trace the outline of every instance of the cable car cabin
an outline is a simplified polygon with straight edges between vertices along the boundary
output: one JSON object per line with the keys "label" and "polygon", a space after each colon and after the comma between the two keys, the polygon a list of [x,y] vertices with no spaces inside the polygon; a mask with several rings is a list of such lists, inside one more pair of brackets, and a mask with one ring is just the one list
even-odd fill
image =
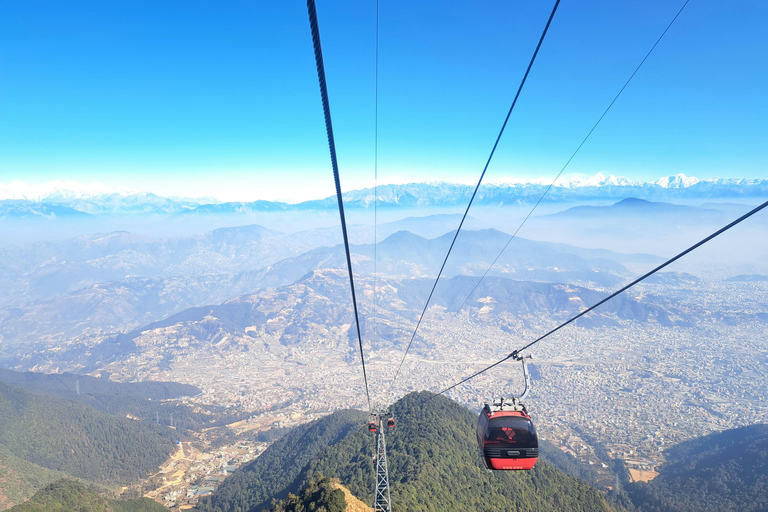
{"label": "cable car cabin", "polygon": [[372,422],[374,421],[370,422],[368,426],[369,432],[371,432],[375,433],[377,430],[377,426],[376,422]]}
{"label": "cable car cabin", "polygon": [[387,426],[390,428],[394,428],[395,424],[395,422],[393,418],[389,418],[387,421]]}
{"label": "cable car cabin", "polygon": [[492,411],[487,404],[480,413],[477,428],[477,436],[478,444],[487,468],[495,470],[529,470],[533,468],[537,460],[538,454],[538,441],[536,431],[530,416],[523,410],[508,410]]}

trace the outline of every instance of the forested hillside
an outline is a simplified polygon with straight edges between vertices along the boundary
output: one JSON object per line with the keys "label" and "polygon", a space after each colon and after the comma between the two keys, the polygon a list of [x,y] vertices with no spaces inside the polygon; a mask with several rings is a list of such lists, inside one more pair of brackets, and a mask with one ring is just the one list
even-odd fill
{"label": "forested hillside", "polygon": [[33,372],[18,372],[0,368],[0,382],[23,388],[31,392],[81,402],[103,412],[120,416],[127,416],[152,421],[158,420],[161,425],[170,425],[172,420],[173,426],[181,430],[198,430],[228,424],[239,420],[248,415],[236,411],[199,405],[192,407],[174,399],[184,396],[194,396],[201,392],[196,386],[171,382],[143,382],[127,383],[113,382],[108,379],[70,373],[48,374]]}
{"label": "forested hillside", "polygon": [[34,495],[29,501],[11,508],[11,512],[153,512],[162,512],[166,510],[162,505],[146,498],[127,500],[108,500],[101,497],[81,482],[67,479],[62,479],[49,485]]}
{"label": "forested hillside", "polygon": [[705,436],[675,446],[665,451],[667,461],[655,479],[648,483],[633,483],[627,489],[631,498],[641,512],[758,512],[768,510],[768,425],[757,424]]}
{"label": "forested hillside", "polygon": [[23,388],[31,392],[67,398],[77,394],[99,397],[115,397],[124,400],[130,398],[161,400],[176,398],[182,396],[191,396],[201,393],[200,389],[191,385],[172,382],[161,382],[151,381],[124,383],[114,382],[106,378],[99,378],[86,375],[78,375],[70,373],[48,374],[33,372],[21,372],[0,368],[0,381]]}
{"label": "forested hillside", "polygon": [[174,449],[177,433],[171,429],[150,423],[115,417],[98,411],[81,403],[35,394],[0,382],[0,444],[15,457],[48,469],[65,472],[73,476],[99,482],[124,483],[143,477],[161,464]]}
{"label": "forested hillside", "polygon": [[[615,511],[597,491],[584,482],[570,477],[541,460],[531,472],[489,472],[482,467],[478,456],[475,435],[476,415],[447,398],[423,392],[408,395],[395,404],[392,410],[398,425],[388,434],[388,458],[392,498],[396,510],[445,511],[465,512],[471,510],[507,511],[524,510],[530,512],[557,510],[582,511]],[[289,492],[296,494],[314,477],[320,474],[338,479],[363,501],[372,502],[374,437],[366,430],[363,420],[343,411],[294,430],[272,446],[259,458],[230,477],[209,500],[198,508],[205,511],[258,511],[269,506],[272,497],[285,498]]]}
{"label": "forested hillside", "polygon": [[0,445],[0,510],[4,510],[16,504],[21,503],[48,484],[65,476],[64,473],[47,469],[28,462],[15,456],[4,446]]}

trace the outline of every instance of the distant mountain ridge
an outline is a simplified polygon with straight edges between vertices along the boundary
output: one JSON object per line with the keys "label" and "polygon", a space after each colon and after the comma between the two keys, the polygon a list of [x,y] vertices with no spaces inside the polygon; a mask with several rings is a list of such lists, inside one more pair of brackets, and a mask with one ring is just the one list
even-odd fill
{"label": "distant mountain ridge", "polygon": [[[346,268],[343,247],[334,240],[330,247],[312,247],[327,240],[323,236],[286,235],[252,225],[218,230],[192,237],[157,239],[121,232],[85,236],[63,241],[44,242],[0,250],[0,286],[5,291],[0,300],[0,355],[16,342],[50,342],[96,332],[132,329],[194,307],[221,303],[235,297],[293,283],[315,269]],[[492,269],[490,275],[526,280],[614,286],[631,274],[623,264],[639,263],[650,264],[661,260],[648,255],[631,255],[517,238]],[[378,274],[385,277],[429,277],[434,275],[453,235],[449,233],[430,239],[405,231],[400,231],[378,241]],[[443,276],[481,275],[511,236],[493,229],[474,231],[467,229],[460,234],[459,241]],[[366,276],[373,272],[374,244],[353,244],[351,248],[356,272]],[[429,219],[406,219],[405,225],[417,229],[422,223],[426,230],[436,231],[448,221],[439,216],[434,223]],[[389,230],[400,227],[400,223],[393,223]]]}
{"label": "distant mountain ridge", "polygon": [[[10,208],[11,204],[44,205],[50,209],[55,206],[66,207],[79,212],[95,215],[156,214],[185,215],[246,214],[258,212],[324,210],[336,208],[336,197],[330,197],[293,204],[266,200],[222,202],[207,198],[193,199],[164,197],[149,193],[80,192],[71,190],[50,190],[43,194],[21,193],[8,189],[0,197],[0,219],[30,215],[30,209]],[[545,202],[558,202],[605,200],[619,200],[630,197],[648,200],[662,200],[739,199],[768,197],[768,179],[744,179],[722,178],[701,180],[681,174],[664,177],[652,182],[635,181],[620,177],[598,174],[589,178],[574,178],[558,182],[546,193]],[[381,185],[377,187],[378,206],[384,208],[413,207],[438,207],[466,205],[475,186],[445,182],[417,183]],[[502,205],[529,204],[538,200],[549,187],[547,179],[532,182],[489,184],[482,185],[475,200],[475,205]],[[346,208],[370,208],[374,202],[374,189],[367,188],[344,192],[344,199]]]}
{"label": "distant mountain ridge", "polygon": [[[645,254],[624,254],[607,251],[585,249],[562,244],[539,242],[517,237],[514,244],[499,257],[490,271],[491,275],[511,277],[522,280],[536,280],[554,282],[593,282],[603,286],[613,286],[630,272],[621,263],[656,262],[659,258]],[[373,273],[374,251],[376,251],[377,271],[382,275],[400,277],[431,277],[440,266],[441,260],[454,237],[455,231],[430,239],[405,231],[399,231],[378,242],[376,247],[372,244],[350,245],[356,272],[364,275]],[[510,239],[510,235],[494,229],[485,229],[477,231],[465,230],[461,232],[452,256],[443,273],[444,278],[459,275],[482,275],[489,267],[494,258]],[[263,286],[277,286],[293,282],[309,272],[319,268],[347,268],[342,245],[331,247],[321,247],[295,257],[287,258],[256,272]],[[241,277],[253,279],[253,272],[245,272]]]}
{"label": "distant mountain ridge", "polygon": [[[655,201],[662,200],[683,199],[768,197],[768,179],[726,179],[700,180],[680,174],[659,179],[655,182],[636,181],[599,174],[586,180],[577,179],[555,184],[547,193],[544,202],[559,202],[601,200],[621,200],[630,197]],[[413,183],[401,185],[384,185],[377,187],[378,207],[404,206],[420,207],[466,205],[474,189],[474,185],[438,182],[434,183]],[[486,184],[481,186],[475,200],[475,205],[495,205],[526,204],[536,202],[549,187],[550,182],[527,182],[508,184]],[[363,189],[344,193],[345,206],[367,208],[373,205],[373,189]],[[327,203],[333,203],[334,197],[319,201],[309,201],[296,206],[307,206],[318,207]]]}
{"label": "distant mountain ridge", "polygon": [[59,217],[80,218],[85,218],[90,215],[73,207],[60,204],[48,203],[40,203],[23,200],[6,200],[0,202],[0,220],[6,218],[41,218],[54,219]]}
{"label": "distant mountain ridge", "polygon": [[[192,308],[126,333],[94,336],[83,345],[75,344],[65,350],[53,348],[30,352],[12,360],[12,364],[24,368],[54,368],[59,367],[97,369],[108,363],[159,350],[164,356],[160,364],[169,364],[202,348],[213,353],[233,354],[252,346],[267,351],[264,340],[273,339],[283,346],[300,345],[307,349],[323,338],[334,339],[342,346],[347,338],[351,352],[356,342],[349,327],[353,321],[351,309],[345,299],[348,295],[347,273],[343,270],[324,269],[314,271],[293,284],[231,299],[225,303]],[[573,285],[519,281],[489,276],[478,287],[473,300],[469,300],[463,309],[471,318],[480,314],[483,322],[504,331],[518,327],[543,327],[542,318],[564,320],[577,312],[586,304],[594,304],[605,296],[600,292]],[[388,280],[381,288],[380,300],[393,306],[379,311],[377,328],[382,340],[381,347],[397,348],[408,339],[415,317],[429,292],[433,281],[429,279]],[[580,326],[585,328],[614,325],[621,321],[652,322],[664,326],[691,326],[708,313],[684,311],[662,297],[646,295],[641,299],[623,294],[588,317],[580,320]],[[478,277],[457,276],[441,282],[432,300],[435,318],[448,318],[478,281]],[[371,302],[361,301],[360,306],[364,339],[369,333],[365,319],[371,314]],[[420,340],[418,351],[431,347],[436,340]],[[360,279],[360,289],[370,288],[372,280]]]}
{"label": "distant mountain ridge", "polygon": [[589,217],[603,217],[607,215],[647,215],[660,216],[681,215],[685,214],[718,218],[723,217],[723,212],[714,209],[697,207],[661,202],[653,202],[633,197],[629,197],[609,206],[577,206],[552,215],[554,217],[570,216]]}

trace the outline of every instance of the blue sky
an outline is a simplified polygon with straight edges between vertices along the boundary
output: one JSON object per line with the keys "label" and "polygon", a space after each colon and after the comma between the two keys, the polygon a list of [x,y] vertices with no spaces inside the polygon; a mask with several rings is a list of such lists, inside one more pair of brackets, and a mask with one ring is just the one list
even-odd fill
{"label": "blue sky", "polygon": [[[302,2],[56,2],[6,0],[0,3],[0,183],[69,180],[178,195],[244,200],[261,198],[294,201],[331,195],[333,188],[305,6]],[[699,177],[768,177],[768,6],[765,2],[693,0],[568,170],[571,174],[616,174],[640,181],[678,173]],[[478,178],[552,4],[532,1],[408,2],[380,2],[379,126],[379,179],[383,182],[443,180],[471,183]],[[563,1],[486,179],[490,181],[554,177],[681,5],[667,0]],[[318,1],[318,8],[343,187],[350,189],[373,184],[375,1]]]}

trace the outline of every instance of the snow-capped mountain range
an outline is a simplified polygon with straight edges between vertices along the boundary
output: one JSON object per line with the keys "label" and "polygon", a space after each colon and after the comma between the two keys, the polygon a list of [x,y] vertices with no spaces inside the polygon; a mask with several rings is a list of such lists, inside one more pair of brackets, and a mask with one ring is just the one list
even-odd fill
{"label": "snow-capped mountain range", "polygon": [[135,191],[128,189],[114,189],[101,184],[83,184],[71,181],[54,181],[36,185],[29,185],[20,181],[15,181],[5,184],[0,182],[0,216],[9,210],[28,211],[36,204],[64,207],[83,213],[95,215],[102,214],[169,213],[177,213],[207,204],[214,204],[219,202],[212,198],[189,199],[191,198],[164,197],[148,192]]}
{"label": "snow-capped mountain range", "polygon": [[[73,182],[52,182],[33,187],[18,181],[0,185],[0,217],[27,216],[39,206],[47,205],[49,209],[39,214],[47,216],[52,205],[91,215],[118,214],[239,214],[264,211],[297,210],[324,210],[336,207],[336,198],[332,197],[292,204],[260,200],[251,202],[220,202],[210,198],[197,199],[164,197],[148,192],[113,190],[97,185],[83,185]],[[627,178],[598,174],[589,178],[575,177],[560,181],[550,188],[548,183],[541,180],[517,182],[511,180],[483,185],[478,192],[475,205],[520,205],[536,202],[546,193],[543,200],[551,203],[619,200],[630,197],[655,201],[694,200],[737,200],[768,197],[768,179],[744,179],[722,178],[701,180],[681,174],[664,177],[652,182],[634,181]],[[466,205],[475,187],[471,185],[442,182],[378,185],[377,192],[379,207],[438,207]],[[367,188],[344,192],[345,206],[349,208],[368,208],[374,204],[374,189]]]}

